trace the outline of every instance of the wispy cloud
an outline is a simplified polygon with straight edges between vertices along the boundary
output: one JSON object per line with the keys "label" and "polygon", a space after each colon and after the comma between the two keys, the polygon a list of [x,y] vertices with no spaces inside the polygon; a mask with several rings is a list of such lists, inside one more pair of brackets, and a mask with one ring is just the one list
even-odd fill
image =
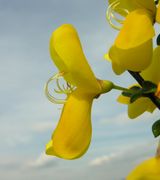
{"label": "wispy cloud", "polygon": [[108,180],[120,180],[124,179],[131,170],[140,163],[144,160],[154,156],[155,155],[155,151],[156,145],[153,146],[153,140],[152,142],[144,143],[143,143],[140,145],[131,148],[124,151],[122,151],[108,155],[101,156],[97,157],[89,162],[90,172],[92,172],[92,177],[96,178],[94,179],[98,179],[100,178],[103,180],[107,179]]}
{"label": "wispy cloud", "polygon": [[32,129],[33,131],[41,133],[53,130],[54,128],[55,130],[56,124],[54,121],[50,122],[52,121],[44,122],[46,121],[42,122],[38,122],[32,125]]}
{"label": "wispy cloud", "polygon": [[113,154],[103,156],[99,157],[96,158],[89,163],[89,165],[94,166],[99,166],[104,164],[108,162],[109,163],[112,159],[116,157],[117,155],[113,153]]}
{"label": "wispy cloud", "polygon": [[27,167],[32,168],[44,168],[53,167],[58,165],[58,159],[56,157],[52,157],[52,159],[49,155],[48,157],[44,152],[35,160],[33,160],[27,163]]}

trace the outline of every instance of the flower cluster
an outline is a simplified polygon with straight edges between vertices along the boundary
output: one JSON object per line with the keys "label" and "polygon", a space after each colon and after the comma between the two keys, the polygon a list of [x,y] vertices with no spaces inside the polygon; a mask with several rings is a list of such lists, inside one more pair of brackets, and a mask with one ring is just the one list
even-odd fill
{"label": "flower cluster", "polygon": [[[111,60],[113,71],[118,75],[122,73],[126,70],[137,72],[141,72],[141,75],[145,80],[150,81],[156,84],[160,83],[160,69],[159,71],[160,63],[160,48],[159,44],[153,51],[153,46],[152,39],[155,35],[155,31],[153,25],[154,27],[155,22],[160,22],[160,3],[157,8],[154,0],[110,0],[109,2],[111,7],[113,7],[112,11],[114,11],[120,14],[125,17],[125,19],[118,35],[114,43],[110,49],[107,56]],[[130,118],[135,118],[141,114],[146,111],[152,112],[156,107],[151,100],[146,97],[142,97],[136,100],[135,102],[131,103],[129,98],[125,96],[121,95],[118,99],[119,103],[128,104],[128,114]],[[127,14],[123,12],[128,12]]]}
{"label": "flower cluster", "polygon": [[[157,39],[157,47],[153,48],[153,39],[156,33],[155,34],[154,23],[160,23],[160,5],[159,1],[149,0],[108,0],[109,5],[107,11],[107,19],[110,25],[119,32],[113,44],[104,57],[111,62],[113,70],[118,76],[127,71],[137,80],[138,84],[132,85],[128,88],[121,87],[108,80],[99,80],[94,74],[85,57],[77,32],[73,26],[69,24],[64,24],[55,30],[52,34],[50,41],[50,55],[59,72],[48,80],[45,87],[45,93],[49,100],[54,103],[63,104],[63,108],[61,114],[58,124],[52,135],[51,139],[46,146],[46,154],[56,156],[65,159],[73,159],[78,158],[84,154],[88,148],[91,140],[92,131],[91,120],[91,107],[94,99],[99,97],[102,94],[107,93],[113,89],[119,90],[123,91],[118,98],[118,102],[128,105],[128,116],[131,118],[135,118],[147,111],[152,113],[156,108],[160,108],[160,35]],[[128,175],[127,180],[137,180],[144,179],[153,180],[160,179],[160,156],[159,155],[144,162],[137,167]],[[49,83],[54,80],[56,80],[57,88],[53,92],[60,94],[64,94],[67,96],[64,100],[56,98],[49,93]],[[153,132],[156,137],[160,135],[160,123],[158,120],[153,126]],[[65,85],[59,82],[60,78],[63,78],[66,83]]]}

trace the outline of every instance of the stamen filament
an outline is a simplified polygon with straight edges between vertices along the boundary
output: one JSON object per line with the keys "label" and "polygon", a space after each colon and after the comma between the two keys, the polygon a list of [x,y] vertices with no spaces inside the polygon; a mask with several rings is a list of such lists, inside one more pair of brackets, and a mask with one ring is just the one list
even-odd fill
{"label": "stamen filament", "polygon": [[133,92],[133,90],[122,87],[114,84],[113,89],[114,89],[126,92],[131,93]]}
{"label": "stamen filament", "polygon": [[118,1],[115,1],[108,6],[106,14],[106,17],[108,21],[111,26],[112,27],[117,30],[120,30],[121,28],[121,26],[118,26],[113,23],[113,20],[120,24],[121,25],[123,24],[124,20],[122,20],[116,17],[117,16],[113,13],[117,13],[117,9],[118,10],[122,11],[127,14],[126,15],[130,12],[126,9],[121,9],[123,8],[119,7],[120,3],[120,0],[116,0]]}
{"label": "stamen filament", "polygon": [[[46,97],[47,97],[50,102],[57,104],[64,104],[66,101],[62,99],[58,99],[51,95],[49,92],[48,85],[49,87],[50,82],[55,81],[53,80],[57,80],[65,73],[57,73],[57,74],[51,77],[46,83],[44,88]],[[58,87],[60,91],[58,91],[57,90],[55,91],[54,89],[55,92],[59,93],[63,92],[63,91],[60,86],[58,82],[57,84],[57,81],[56,81],[57,87]]]}

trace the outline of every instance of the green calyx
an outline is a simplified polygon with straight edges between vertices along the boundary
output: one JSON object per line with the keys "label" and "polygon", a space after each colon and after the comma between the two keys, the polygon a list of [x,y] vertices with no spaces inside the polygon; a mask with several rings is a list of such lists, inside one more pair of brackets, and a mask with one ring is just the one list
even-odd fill
{"label": "green calyx", "polygon": [[106,93],[112,90],[114,86],[113,82],[106,80],[99,80],[99,82],[101,86],[101,94]]}

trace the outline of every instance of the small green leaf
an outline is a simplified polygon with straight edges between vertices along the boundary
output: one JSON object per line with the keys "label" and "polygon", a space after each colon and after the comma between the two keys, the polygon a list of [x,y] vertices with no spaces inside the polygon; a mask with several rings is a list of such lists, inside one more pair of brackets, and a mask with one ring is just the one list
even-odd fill
{"label": "small green leaf", "polygon": [[139,98],[143,96],[142,90],[140,88],[140,90],[136,92],[136,93],[131,96],[130,101],[132,103],[138,99]]}
{"label": "small green leaf", "polygon": [[150,81],[144,81],[142,85],[142,90],[144,95],[145,94],[154,93],[156,91],[157,87],[158,86]]}
{"label": "small green leaf", "polygon": [[158,137],[160,134],[160,120],[157,120],[152,126],[152,131],[155,137]]}
{"label": "small green leaf", "polygon": [[132,93],[123,91],[122,94],[123,96],[130,97],[132,96]]}

